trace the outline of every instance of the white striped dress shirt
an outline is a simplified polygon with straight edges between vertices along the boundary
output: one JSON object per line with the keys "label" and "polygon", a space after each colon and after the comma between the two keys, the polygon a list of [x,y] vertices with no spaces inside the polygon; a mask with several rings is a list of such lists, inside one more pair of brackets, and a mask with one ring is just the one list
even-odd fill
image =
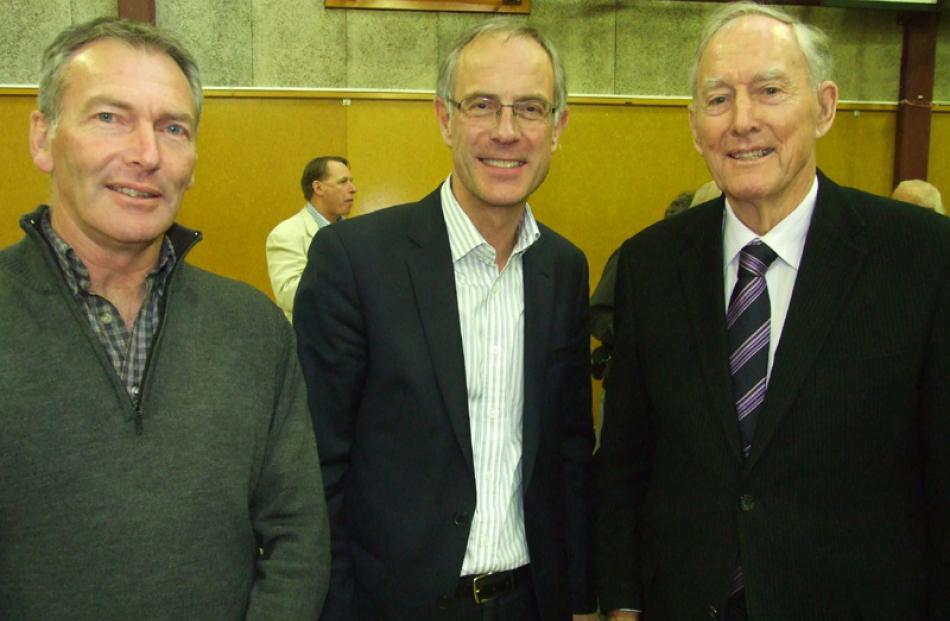
{"label": "white striped dress shirt", "polygon": [[514,249],[505,267],[499,272],[494,248],[486,242],[459,205],[451,190],[451,176],[441,187],[442,209],[447,228],[454,270],[463,349],[477,496],[476,510],[473,517],[461,576],[517,568],[529,562],[524,526],[522,491],[522,448],[524,385],[524,290],[522,255],[541,235],[527,204],[517,231]]}

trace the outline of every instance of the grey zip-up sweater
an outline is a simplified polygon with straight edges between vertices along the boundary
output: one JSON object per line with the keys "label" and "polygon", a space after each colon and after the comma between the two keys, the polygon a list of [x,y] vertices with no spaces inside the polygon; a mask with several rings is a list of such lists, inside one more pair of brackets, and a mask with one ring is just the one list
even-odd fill
{"label": "grey zip-up sweater", "polygon": [[184,263],[184,253],[201,235],[175,225],[169,233],[179,258],[166,291],[163,319],[151,351],[138,408],[133,404],[85,316],[67,288],[52,253],[38,230],[40,209],[20,220],[28,237],[0,252],[0,618],[18,620],[315,619],[327,590],[329,537],[317,454],[291,327],[271,301],[248,286],[206,272]]}

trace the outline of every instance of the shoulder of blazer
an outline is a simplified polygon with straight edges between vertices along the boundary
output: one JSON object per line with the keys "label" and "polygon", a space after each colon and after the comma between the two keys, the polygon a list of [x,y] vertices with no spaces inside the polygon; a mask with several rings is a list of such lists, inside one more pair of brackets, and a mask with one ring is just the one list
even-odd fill
{"label": "shoulder of blazer", "polygon": [[414,238],[420,236],[425,237],[427,232],[436,228],[440,223],[445,229],[441,211],[441,202],[438,188],[424,198],[417,202],[394,205],[366,214],[343,220],[328,228],[333,230],[345,239],[375,239],[390,238],[407,234]]}

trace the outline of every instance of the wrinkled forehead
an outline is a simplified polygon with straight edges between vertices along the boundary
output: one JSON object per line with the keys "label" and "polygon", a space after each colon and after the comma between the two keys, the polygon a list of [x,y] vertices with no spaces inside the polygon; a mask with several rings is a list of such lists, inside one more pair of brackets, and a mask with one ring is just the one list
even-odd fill
{"label": "wrinkled forehead", "polygon": [[697,86],[701,87],[710,81],[718,80],[725,74],[736,71],[740,68],[753,72],[757,76],[782,75],[793,78],[801,71],[807,76],[808,69],[807,62],[794,30],[791,26],[770,17],[760,15],[741,16],[727,23],[709,38],[701,56],[696,77]]}
{"label": "wrinkled forehead", "polygon": [[135,80],[155,76],[155,67],[161,67],[159,76],[170,84],[186,87],[192,114],[196,113],[195,93],[187,75],[175,59],[166,51],[156,46],[146,43],[132,43],[115,37],[103,37],[87,43],[70,54],[63,66],[63,92],[65,92],[76,79],[95,80],[126,79],[126,83],[134,86]]}
{"label": "wrinkled forehead", "polygon": [[749,53],[760,53],[764,51],[771,51],[778,55],[803,56],[794,30],[791,25],[763,15],[746,15],[727,22],[709,38],[703,53],[703,60],[714,58],[724,54]]}

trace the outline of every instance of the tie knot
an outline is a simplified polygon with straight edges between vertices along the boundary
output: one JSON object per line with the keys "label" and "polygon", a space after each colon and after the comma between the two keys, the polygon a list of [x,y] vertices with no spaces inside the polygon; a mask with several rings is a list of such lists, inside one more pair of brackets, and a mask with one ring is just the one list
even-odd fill
{"label": "tie knot", "polygon": [[772,249],[760,240],[756,239],[745,246],[740,253],[739,270],[747,272],[753,276],[758,277],[763,276],[777,255]]}

